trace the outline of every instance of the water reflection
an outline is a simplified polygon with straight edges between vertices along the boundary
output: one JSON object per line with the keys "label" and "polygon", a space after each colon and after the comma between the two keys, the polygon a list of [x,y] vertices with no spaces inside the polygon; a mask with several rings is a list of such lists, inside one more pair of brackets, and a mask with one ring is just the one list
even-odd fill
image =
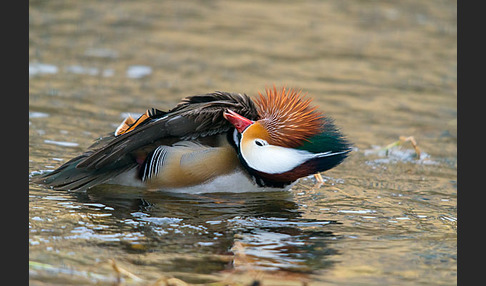
{"label": "water reflection", "polygon": [[232,218],[236,216],[253,216],[295,218],[299,216],[298,206],[292,199],[291,193],[287,192],[237,193],[219,193],[197,194],[159,192],[151,192],[141,189],[123,186],[101,185],[86,192],[73,194],[78,201],[85,203],[100,203],[116,209],[115,215],[121,218],[133,212],[142,212],[152,216],[173,216],[198,223],[207,220],[222,220]]}
{"label": "water reflection", "polygon": [[[166,255],[175,254],[172,263],[162,266],[164,271],[173,271],[183,266],[188,272],[207,273],[235,268],[239,270],[253,269],[307,272],[328,267],[331,263],[327,257],[339,253],[331,247],[329,243],[337,238],[332,232],[327,230],[327,226],[338,222],[325,220],[302,219],[298,204],[294,200],[291,192],[244,193],[180,194],[174,193],[150,192],[130,187],[103,185],[92,189],[85,193],[76,193],[72,194],[78,202],[97,214],[97,223],[90,226],[84,225],[76,228],[73,234],[82,239],[91,239],[96,238],[104,244],[111,241],[118,241],[123,245],[126,252],[152,256],[155,253]],[[214,263],[206,268],[189,263],[187,259],[194,260],[194,257],[184,259],[179,256],[184,253],[192,253],[196,251],[202,254],[216,254],[226,256],[216,268]]]}

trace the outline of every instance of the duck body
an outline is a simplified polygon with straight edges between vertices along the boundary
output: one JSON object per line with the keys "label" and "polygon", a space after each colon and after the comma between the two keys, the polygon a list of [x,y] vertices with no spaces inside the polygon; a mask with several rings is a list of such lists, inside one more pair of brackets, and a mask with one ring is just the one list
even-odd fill
{"label": "duck body", "polygon": [[299,178],[327,170],[341,163],[350,151],[349,145],[332,121],[309,106],[310,100],[305,100],[293,90],[287,91],[283,88],[279,91],[275,88],[267,90],[267,97],[260,94],[260,99],[254,101],[245,94],[222,92],[217,92],[187,97],[168,112],[151,109],[135,120],[130,116],[110,135],[98,139],[87,151],[65,163],[55,170],[33,180],[59,190],[82,191],[103,183],[119,184],[143,187],[153,190],[199,193],[208,192],[243,192],[287,189]]}

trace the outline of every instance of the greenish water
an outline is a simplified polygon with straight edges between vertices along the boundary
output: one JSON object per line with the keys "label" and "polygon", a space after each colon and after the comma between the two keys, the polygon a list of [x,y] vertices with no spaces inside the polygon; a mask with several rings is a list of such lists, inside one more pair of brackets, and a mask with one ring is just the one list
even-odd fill
{"label": "greenish water", "polygon": [[[115,1],[85,2],[29,1],[29,176],[53,169],[81,152],[100,136],[113,131],[128,113],[141,113],[150,107],[169,109],[185,96],[218,90],[240,92],[253,96],[274,84],[303,89],[336,123],[354,144],[354,151],[342,165],[323,174],[326,183],[318,186],[312,177],[302,179],[288,192],[239,194],[229,193],[195,195],[146,192],[140,189],[107,185],[80,194],[54,191],[31,183],[29,187],[29,280],[32,285],[58,284],[147,285],[165,277],[175,277],[189,283],[223,282],[239,286],[259,278],[267,285],[301,285],[303,281],[313,285],[456,285],[457,272],[457,6],[455,1],[410,1],[394,3],[383,1],[309,1],[297,4],[292,1]],[[422,153],[418,160],[409,141],[386,152],[380,149],[398,140],[399,136],[414,136]]]}

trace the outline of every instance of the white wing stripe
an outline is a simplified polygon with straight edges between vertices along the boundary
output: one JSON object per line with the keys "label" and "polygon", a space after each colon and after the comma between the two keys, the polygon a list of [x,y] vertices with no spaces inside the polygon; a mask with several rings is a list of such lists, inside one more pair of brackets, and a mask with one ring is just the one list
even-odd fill
{"label": "white wing stripe", "polygon": [[154,150],[152,155],[149,159],[149,162],[146,162],[146,165],[143,176],[142,181],[144,181],[151,178],[159,173],[160,168],[163,164],[166,157],[167,151],[166,146],[159,146]]}
{"label": "white wing stripe", "polygon": [[319,157],[317,158],[326,157],[337,155],[343,154],[349,152],[349,150],[345,150],[345,151],[336,152],[332,153],[331,151],[324,152],[322,153],[318,153],[313,156],[314,157]]}

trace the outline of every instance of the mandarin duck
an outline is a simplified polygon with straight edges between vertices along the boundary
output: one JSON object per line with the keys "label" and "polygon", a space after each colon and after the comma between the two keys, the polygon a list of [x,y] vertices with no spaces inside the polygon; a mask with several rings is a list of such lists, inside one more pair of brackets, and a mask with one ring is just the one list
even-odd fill
{"label": "mandarin duck", "polygon": [[84,153],[70,160],[51,172],[38,177],[34,181],[59,190],[80,191],[105,183],[139,186],[151,189],[188,192],[223,192],[286,189],[300,178],[328,170],[340,164],[348,155],[351,150],[349,143],[330,118],[311,105],[311,99],[305,98],[300,91],[282,88],[278,90],[275,86],[254,100],[245,94],[225,92],[218,92],[185,97],[172,110],[164,111],[152,108],[136,119],[129,116],[120,125],[113,134],[100,138]]}

